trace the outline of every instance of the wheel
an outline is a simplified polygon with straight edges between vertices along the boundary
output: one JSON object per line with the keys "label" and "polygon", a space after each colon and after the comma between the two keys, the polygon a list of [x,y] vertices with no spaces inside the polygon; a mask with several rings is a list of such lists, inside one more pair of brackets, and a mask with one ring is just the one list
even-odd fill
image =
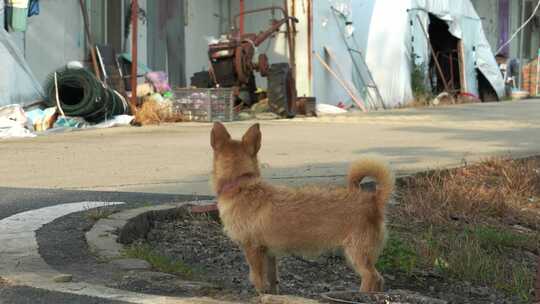
{"label": "wheel", "polygon": [[273,112],[281,116],[289,118],[293,118],[296,113],[296,90],[294,78],[290,67],[288,63],[279,63],[277,64],[272,64],[268,71],[268,90],[267,88],[269,105]]}

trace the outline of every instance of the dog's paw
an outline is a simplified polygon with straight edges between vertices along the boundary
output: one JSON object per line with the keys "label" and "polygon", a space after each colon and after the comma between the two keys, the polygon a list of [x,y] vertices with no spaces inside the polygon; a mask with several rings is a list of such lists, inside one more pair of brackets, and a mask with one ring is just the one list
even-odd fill
{"label": "dog's paw", "polygon": [[256,288],[258,294],[261,295],[266,295],[264,294],[273,295],[278,295],[279,293],[279,289],[277,285],[273,286],[269,285],[271,284],[266,284],[264,288]]}

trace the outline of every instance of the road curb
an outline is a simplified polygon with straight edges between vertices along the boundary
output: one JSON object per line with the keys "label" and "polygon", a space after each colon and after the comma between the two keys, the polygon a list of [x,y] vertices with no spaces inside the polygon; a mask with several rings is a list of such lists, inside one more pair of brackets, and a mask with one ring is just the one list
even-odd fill
{"label": "road curb", "polygon": [[183,212],[183,207],[189,205],[205,207],[216,203],[210,200],[202,200],[200,201],[192,201],[137,208],[118,212],[97,221],[92,228],[85,234],[86,240],[91,251],[102,259],[109,260],[121,258],[124,245],[128,244],[145,235],[151,229],[151,221],[157,218],[168,218],[177,216],[177,212]]}

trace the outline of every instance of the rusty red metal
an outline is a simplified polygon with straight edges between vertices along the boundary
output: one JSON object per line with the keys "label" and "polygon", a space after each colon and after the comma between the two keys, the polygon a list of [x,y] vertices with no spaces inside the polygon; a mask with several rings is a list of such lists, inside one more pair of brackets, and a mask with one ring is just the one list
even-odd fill
{"label": "rusty red metal", "polygon": [[[247,85],[254,71],[257,67],[257,63],[253,63],[253,58],[255,54],[255,48],[273,35],[282,25],[287,24],[289,29],[291,23],[299,22],[297,18],[287,15],[287,10],[278,6],[271,6],[242,12],[234,17],[235,29],[239,18],[246,15],[266,11],[272,11],[277,10],[283,13],[283,19],[279,20],[273,20],[270,28],[257,34],[253,33],[245,33],[241,35],[238,31],[232,33],[231,38],[225,42],[213,44],[209,46],[209,55],[210,59],[213,64],[227,60],[232,60],[234,71],[236,86]],[[294,57],[294,47],[290,31],[287,31],[288,39],[291,50],[291,68],[295,66]],[[228,85],[225,83],[217,79],[220,85]],[[227,76],[227,82],[231,82],[230,76]],[[228,64],[226,68],[231,68]],[[215,72],[216,72],[217,68],[214,68]],[[230,70],[227,74],[231,74]]]}
{"label": "rusty red metal", "polygon": [[257,9],[249,10],[244,10],[241,8],[239,13],[234,16],[233,21],[234,28],[236,29],[240,28],[238,26],[239,18],[241,22],[241,17],[246,16],[244,15],[252,14],[265,11],[278,10],[282,12],[285,17],[286,13],[284,8],[277,6],[268,6],[270,7],[265,7]]}
{"label": "rusty red metal", "polygon": [[240,7],[239,9],[241,18],[240,19],[240,36],[242,36],[245,32],[244,23],[244,19],[245,5],[244,0],[240,0]]}
{"label": "rusty red metal", "polygon": [[267,55],[265,54],[259,54],[258,61],[256,68],[257,71],[264,77],[268,76],[269,68],[270,68]]}
{"label": "rusty red metal", "polygon": [[312,4],[312,0],[308,0],[307,3],[307,12],[308,40],[308,46],[307,50],[308,54],[308,70],[309,84],[310,90],[311,90],[313,78],[313,66],[312,47],[313,49],[312,41],[313,21]]}

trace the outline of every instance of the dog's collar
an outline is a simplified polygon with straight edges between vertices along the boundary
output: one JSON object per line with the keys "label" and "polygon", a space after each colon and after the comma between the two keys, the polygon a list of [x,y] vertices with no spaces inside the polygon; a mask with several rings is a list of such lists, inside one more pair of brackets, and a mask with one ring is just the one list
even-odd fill
{"label": "dog's collar", "polygon": [[253,173],[246,173],[242,175],[241,175],[230,181],[221,184],[217,192],[218,196],[231,191],[232,190],[238,187],[241,183],[257,177],[258,176]]}

